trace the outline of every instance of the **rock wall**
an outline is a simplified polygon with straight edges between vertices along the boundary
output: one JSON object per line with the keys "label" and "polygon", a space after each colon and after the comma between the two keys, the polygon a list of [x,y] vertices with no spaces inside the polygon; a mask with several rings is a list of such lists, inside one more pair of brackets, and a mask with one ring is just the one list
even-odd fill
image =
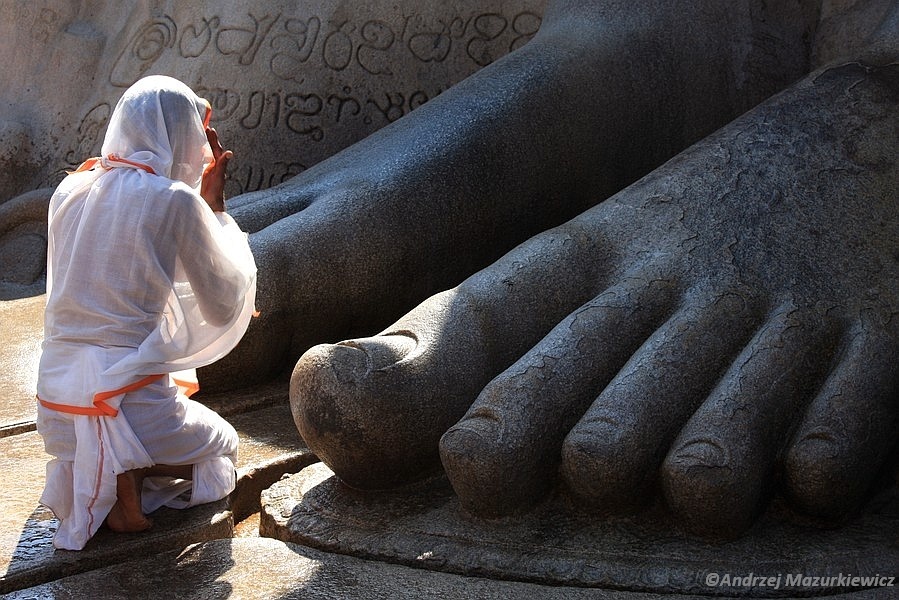
{"label": "rock wall", "polygon": [[[240,2],[182,2],[89,0],[80,2],[1,0],[0,31],[0,206],[32,190],[55,187],[66,170],[99,153],[107,120],[122,92],[143,75],[166,74],[183,80],[213,104],[213,125],[236,156],[226,191],[228,197],[276,185],[403,116],[482,67],[526,43],[540,26],[545,0],[425,3],[371,0],[363,4],[339,0]],[[50,189],[0,213],[0,298],[32,293],[43,286],[39,266],[44,260],[39,239],[41,224],[17,215],[40,213]]]}

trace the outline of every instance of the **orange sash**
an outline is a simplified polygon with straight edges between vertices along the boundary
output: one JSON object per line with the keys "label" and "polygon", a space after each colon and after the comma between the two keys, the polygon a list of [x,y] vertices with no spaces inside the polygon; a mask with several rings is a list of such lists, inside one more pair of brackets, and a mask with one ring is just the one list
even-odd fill
{"label": "orange sash", "polygon": [[117,416],[118,410],[109,405],[106,401],[117,396],[139,389],[155,381],[164,376],[164,374],[157,374],[148,376],[138,381],[118,389],[96,394],[93,399],[93,407],[87,407],[55,403],[37,397],[37,399],[44,407],[61,412],[78,415],[91,416]]}

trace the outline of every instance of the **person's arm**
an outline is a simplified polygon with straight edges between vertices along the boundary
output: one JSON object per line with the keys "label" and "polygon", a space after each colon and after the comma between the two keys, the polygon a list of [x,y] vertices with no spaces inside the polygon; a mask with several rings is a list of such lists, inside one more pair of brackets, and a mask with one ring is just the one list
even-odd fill
{"label": "person's arm", "polygon": [[223,326],[228,324],[242,307],[242,297],[247,288],[247,277],[244,253],[249,254],[245,235],[225,210],[223,190],[227,165],[233,155],[232,151],[224,150],[214,129],[207,128],[206,132],[213,154],[213,161],[203,173],[200,190],[200,195],[213,212],[217,223],[213,222],[208,212],[192,198],[185,198],[181,208],[189,208],[176,227],[181,233],[177,242],[180,259],[204,317],[212,325]]}
{"label": "person's arm", "polygon": [[212,326],[225,326],[235,318],[235,313],[241,309],[243,295],[247,288],[247,276],[235,256],[239,245],[246,245],[245,235],[226,212],[216,212],[215,216],[199,214],[204,208],[195,204],[196,208],[182,229],[183,237],[178,246],[178,256],[204,318]]}

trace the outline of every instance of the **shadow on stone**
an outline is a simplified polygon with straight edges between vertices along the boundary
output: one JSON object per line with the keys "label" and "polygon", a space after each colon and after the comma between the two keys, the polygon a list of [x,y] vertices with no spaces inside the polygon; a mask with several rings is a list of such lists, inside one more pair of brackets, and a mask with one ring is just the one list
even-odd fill
{"label": "shadow on stone", "polygon": [[6,593],[70,575],[81,573],[134,558],[147,558],[168,550],[180,549],[190,544],[208,540],[231,537],[235,523],[227,500],[199,506],[187,511],[161,508],[153,513],[154,526],[150,531],[136,534],[116,534],[102,527],[82,551],[76,552],[53,549],[52,538],[58,523],[48,510],[38,506],[24,525],[22,534],[4,574],[0,579],[0,593]]}

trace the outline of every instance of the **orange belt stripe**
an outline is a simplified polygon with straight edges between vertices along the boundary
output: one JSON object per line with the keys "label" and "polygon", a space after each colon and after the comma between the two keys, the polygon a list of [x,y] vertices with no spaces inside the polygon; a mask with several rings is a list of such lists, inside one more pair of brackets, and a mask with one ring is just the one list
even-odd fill
{"label": "orange belt stripe", "polygon": [[117,416],[118,410],[107,404],[106,401],[117,396],[134,391],[143,387],[164,376],[164,374],[157,374],[148,376],[138,381],[118,389],[96,394],[93,399],[94,407],[88,407],[55,403],[43,399],[38,396],[37,400],[46,408],[70,414],[89,416]]}

